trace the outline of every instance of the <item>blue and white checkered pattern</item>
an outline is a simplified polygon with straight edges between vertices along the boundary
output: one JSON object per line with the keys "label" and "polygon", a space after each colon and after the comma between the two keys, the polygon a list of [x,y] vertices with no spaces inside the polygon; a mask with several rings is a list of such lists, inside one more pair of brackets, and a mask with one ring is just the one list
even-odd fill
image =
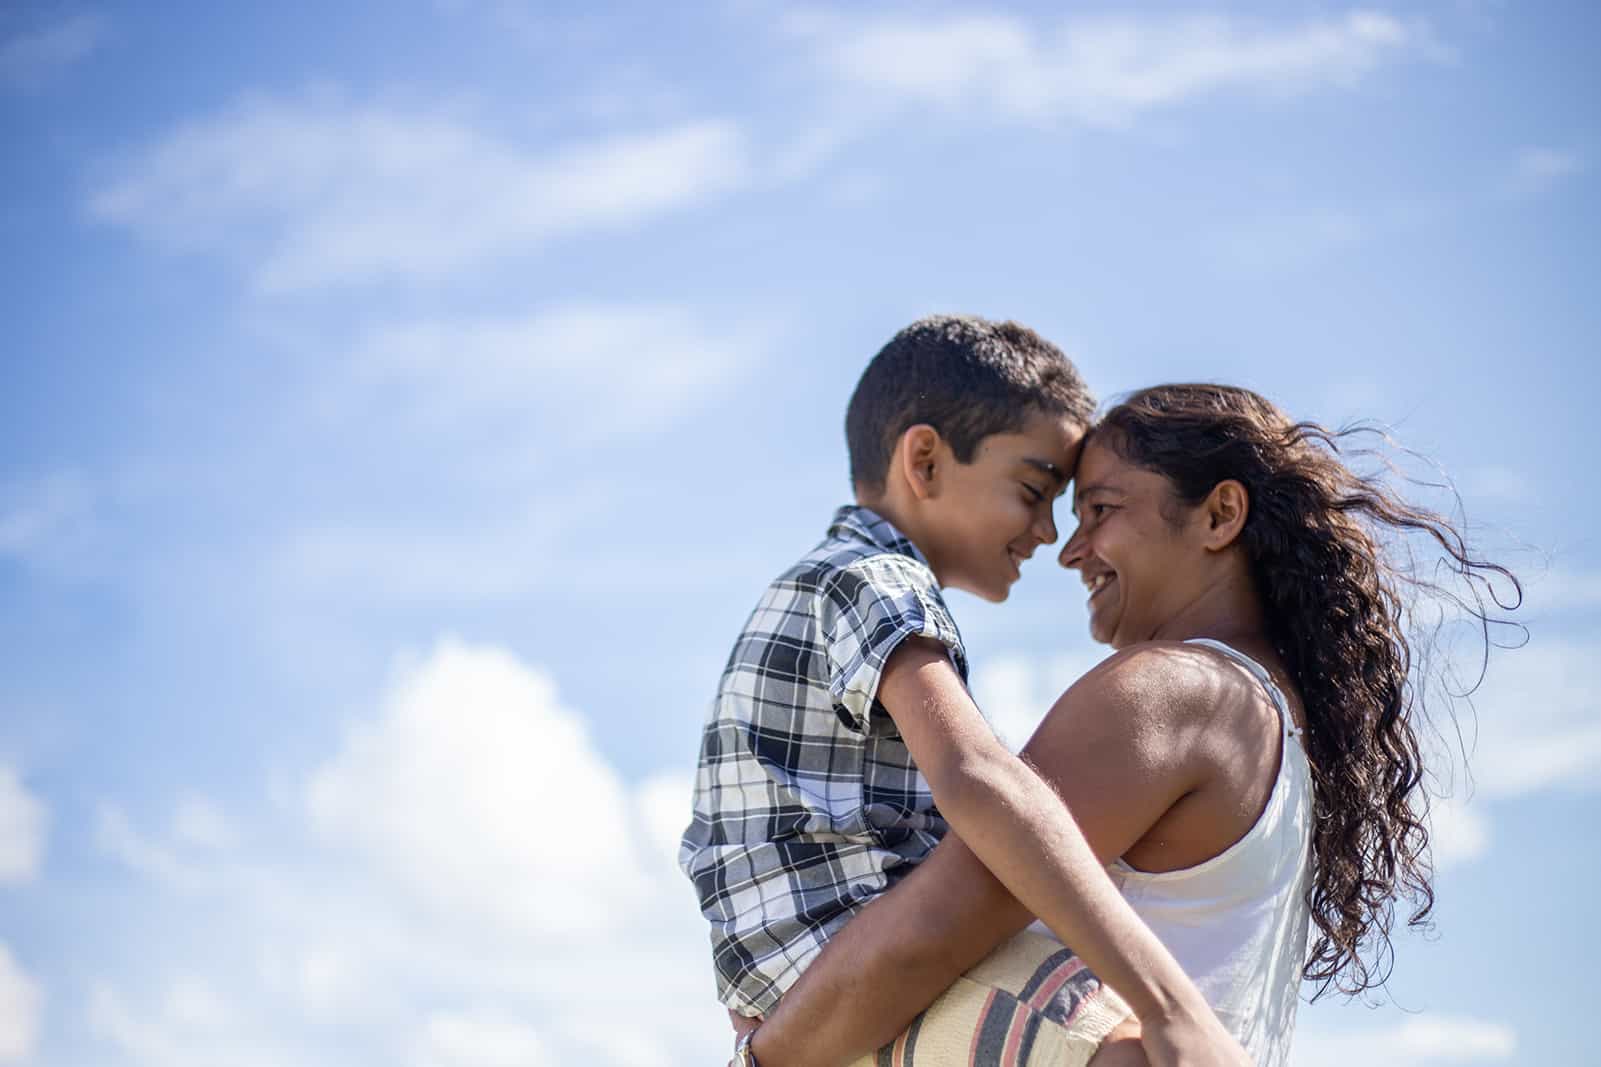
{"label": "blue and white checkered pattern", "polygon": [[875,697],[885,662],[906,637],[923,636],[943,641],[964,681],[967,668],[962,640],[924,557],[897,529],[869,509],[853,506],[840,509],[823,543],[770,585],[734,646],[704,730],[694,797],[694,817],[681,842],[679,863],[696,888],[711,934],[719,996],[727,1006],[744,1013],[768,1013],[834,932],[863,904],[886,889],[931,851],[947,828],[890,717]]}

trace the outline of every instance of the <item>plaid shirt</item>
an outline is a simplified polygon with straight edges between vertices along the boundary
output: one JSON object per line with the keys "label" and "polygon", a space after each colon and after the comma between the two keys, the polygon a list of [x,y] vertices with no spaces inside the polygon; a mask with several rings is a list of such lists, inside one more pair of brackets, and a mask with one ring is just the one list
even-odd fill
{"label": "plaid shirt", "polygon": [[889,887],[929,853],[948,829],[876,691],[887,659],[905,638],[921,635],[943,641],[965,682],[967,667],[962,641],[924,556],[898,530],[868,508],[841,508],[822,543],[769,586],[732,650],[703,734],[694,797],[694,817],[681,842],[679,864],[695,885],[703,913],[709,921],[719,998],[738,1012],[768,1013],[826,942],[862,905]]}

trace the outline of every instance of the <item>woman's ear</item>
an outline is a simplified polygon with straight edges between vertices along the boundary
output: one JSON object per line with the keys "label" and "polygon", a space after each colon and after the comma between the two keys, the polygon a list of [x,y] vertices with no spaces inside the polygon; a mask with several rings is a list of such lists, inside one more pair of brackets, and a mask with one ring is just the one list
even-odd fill
{"label": "woman's ear", "polygon": [[1220,551],[1232,545],[1238,538],[1249,515],[1250,500],[1248,492],[1242,483],[1233,479],[1227,479],[1215,485],[1202,506],[1206,524],[1204,543],[1209,550]]}
{"label": "woman's ear", "polygon": [[921,500],[930,498],[938,493],[942,440],[937,430],[929,424],[916,424],[903,431],[895,453],[900,471],[915,499]]}

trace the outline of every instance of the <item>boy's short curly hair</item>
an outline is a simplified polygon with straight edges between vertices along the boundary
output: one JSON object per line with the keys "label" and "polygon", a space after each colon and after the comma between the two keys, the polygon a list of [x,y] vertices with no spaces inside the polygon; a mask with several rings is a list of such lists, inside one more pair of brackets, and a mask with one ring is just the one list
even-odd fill
{"label": "boy's short curly hair", "polygon": [[875,493],[883,491],[893,449],[901,434],[912,425],[929,424],[940,433],[961,463],[971,462],[979,441],[992,434],[1018,431],[1032,412],[1066,416],[1089,427],[1096,403],[1076,368],[1060,349],[1027,327],[1011,321],[997,323],[973,316],[937,315],[918,320],[897,333],[868,364],[853,393],[846,412],[846,433],[852,480],[858,492]]}

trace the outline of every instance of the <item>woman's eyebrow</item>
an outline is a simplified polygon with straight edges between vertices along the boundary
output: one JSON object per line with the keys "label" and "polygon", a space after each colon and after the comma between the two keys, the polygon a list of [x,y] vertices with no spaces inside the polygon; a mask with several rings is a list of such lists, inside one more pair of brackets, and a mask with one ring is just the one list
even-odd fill
{"label": "woman's eyebrow", "polygon": [[1075,509],[1078,502],[1088,495],[1097,492],[1122,492],[1116,486],[1105,483],[1092,483],[1087,485],[1080,485],[1076,490],[1074,495]]}

